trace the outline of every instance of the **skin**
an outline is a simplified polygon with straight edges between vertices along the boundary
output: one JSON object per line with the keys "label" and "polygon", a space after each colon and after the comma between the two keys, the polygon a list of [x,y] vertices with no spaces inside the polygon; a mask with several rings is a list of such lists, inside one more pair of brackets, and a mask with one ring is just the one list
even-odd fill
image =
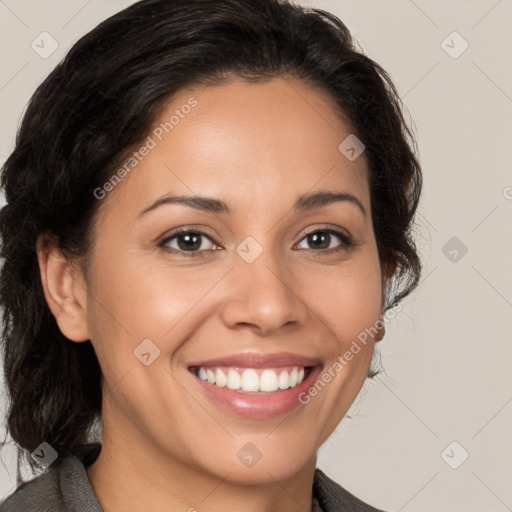
{"label": "skin", "polygon": [[[194,96],[198,104],[100,203],[88,275],[62,255],[56,244],[41,238],[37,247],[45,296],[63,334],[73,342],[92,341],[104,375],[103,408],[103,448],[97,461],[86,471],[104,511],[237,511],[260,512],[309,510],[317,451],[342,419],[365,381],[377,338],[369,342],[311,402],[279,418],[259,420],[242,418],[226,412],[204,395],[187,366],[191,362],[243,352],[271,353],[289,352],[318,359],[328,369],[362,331],[374,325],[382,312],[384,276],[378,256],[372,224],[366,162],[364,155],[350,162],[337,147],[351,132],[326,93],[292,77],[252,85],[238,79],[221,86],[182,90],[162,111],[156,127]],[[167,193],[207,196],[220,199],[231,205],[232,213],[208,213],[178,204],[161,206],[140,217],[139,213]],[[367,215],[349,201],[337,202],[301,212],[291,211],[298,196],[318,191],[347,192],[358,198]],[[209,236],[201,238],[201,257],[187,257],[178,236],[161,248],[157,244],[180,226],[203,229]],[[350,235],[357,245],[347,249],[335,234],[325,246],[340,249],[330,253],[308,241],[306,229],[338,228]],[[160,355],[147,367],[134,356],[134,349],[147,337],[160,349]],[[264,251],[253,263],[248,263],[236,253],[236,247],[250,235]],[[263,456],[251,469],[240,462],[236,453],[251,441]]]}

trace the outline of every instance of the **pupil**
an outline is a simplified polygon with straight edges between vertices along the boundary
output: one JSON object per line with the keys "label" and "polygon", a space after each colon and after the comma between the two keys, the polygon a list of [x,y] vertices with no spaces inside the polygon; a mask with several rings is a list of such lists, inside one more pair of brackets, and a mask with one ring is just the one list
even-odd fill
{"label": "pupil", "polygon": [[[200,245],[200,235],[196,234],[183,234],[178,238],[180,248],[186,250],[199,249]],[[320,233],[316,233],[309,235],[309,241],[318,248],[327,248],[329,245],[328,241],[330,235],[326,233],[318,234]],[[179,242],[184,241],[184,244]]]}
{"label": "pupil", "polygon": [[[322,234],[315,233],[311,235],[310,236],[310,241],[314,241],[314,243],[315,243],[317,247],[323,248],[327,248],[329,245],[329,243],[325,243],[328,238],[330,235],[326,233]],[[319,239],[324,242],[322,245],[322,242],[319,244],[316,243]]]}
{"label": "pupil", "polygon": [[[178,244],[180,247],[180,249],[197,249],[201,246],[200,239],[200,235],[196,234],[182,234],[178,239]],[[186,242],[184,244],[180,243],[181,240],[184,240]]]}

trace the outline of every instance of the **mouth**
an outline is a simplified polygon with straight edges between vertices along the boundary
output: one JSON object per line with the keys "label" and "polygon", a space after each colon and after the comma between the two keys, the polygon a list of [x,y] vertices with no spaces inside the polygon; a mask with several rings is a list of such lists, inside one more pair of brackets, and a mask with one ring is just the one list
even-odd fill
{"label": "mouth", "polygon": [[254,368],[226,367],[191,367],[190,371],[200,379],[221,388],[226,387],[231,390],[238,391],[239,393],[264,394],[282,391],[290,388],[294,388],[302,383],[312,371],[312,367],[298,367],[264,368],[266,369]]}
{"label": "mouth", "polygon": [[194,380],[206,397],[224,412],[233,415],[256,419],[265,419],[280,416],[288,413],[302,405],[300,398],[308,388],[316,375],[320,373],[323,366],[319,361],[291,354],[279,354],[265,355],[253,353],[245,353],[213,360],[195,362],[187,367]]}

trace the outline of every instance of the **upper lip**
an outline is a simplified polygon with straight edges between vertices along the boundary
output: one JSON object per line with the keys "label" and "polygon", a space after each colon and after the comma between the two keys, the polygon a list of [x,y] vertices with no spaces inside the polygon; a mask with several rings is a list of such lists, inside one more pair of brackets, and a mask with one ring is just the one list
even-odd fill
{"label": "upper lip", "polygon": [[288,366],[307,367],[317,366],[321,364],[320,361],[307,357],[295,354],[282,352],[280,353],[264,354],[252,352],[246,352],[213,359],[197,361],[187,365],[190,367],[235,367],[258,368],[267,368]]}

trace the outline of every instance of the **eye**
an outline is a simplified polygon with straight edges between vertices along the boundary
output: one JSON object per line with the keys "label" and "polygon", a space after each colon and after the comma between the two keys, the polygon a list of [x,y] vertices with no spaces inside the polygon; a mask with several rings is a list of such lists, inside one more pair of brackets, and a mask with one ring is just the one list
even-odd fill
{"label": "eye", "polygon": [[[172,236],[166,238],[159,243],[160,247],[165,248],[169,247],[175,251],[179,252],[185,256],[204,256],[203,252],[209,250],[215,250],[207,247],[209,243],[203,244],[204,239],[207,239],[215,246],[211,238],[207,234],[200,230],[196,229],[181,229],[173,234]],[[175,242],[175,246],[171,245]]]}
{"label": "eye", "polygon": [[[205,251],[218,250],[214,247],[218,247],[206,233],[198,229],[182,228],[160,242],[159,247],[172,249],[172,252],[177,252],[186,257],[199,257],[204,256]],[[340,230],[329,228],[312,230],[302,239],[313,246],[313,252],[328,253],[336,252],[348,249],[354,246],[354,243],[349,235]],[[338,246],[332,246],[333,236],[341,242]],[[209,241],[213,248],[204,243],[205,239]],[[297,247],[304,249],[301,242]]]}
{"label": "eye", "polygon": [[[313,250],[317,249],[321,250],[316,252],[329,253],[344,250],[353,247],[354,244],[350,236],[340,230],[329,228],[330,229],[325,228],[323,229],[317,229],[308,233],[303,239],[305,241],[313,246]],[[337,246],[332,247],[333,235],[341,241],[341,244]],[[305,248],[299,246],[300,248]]]}

